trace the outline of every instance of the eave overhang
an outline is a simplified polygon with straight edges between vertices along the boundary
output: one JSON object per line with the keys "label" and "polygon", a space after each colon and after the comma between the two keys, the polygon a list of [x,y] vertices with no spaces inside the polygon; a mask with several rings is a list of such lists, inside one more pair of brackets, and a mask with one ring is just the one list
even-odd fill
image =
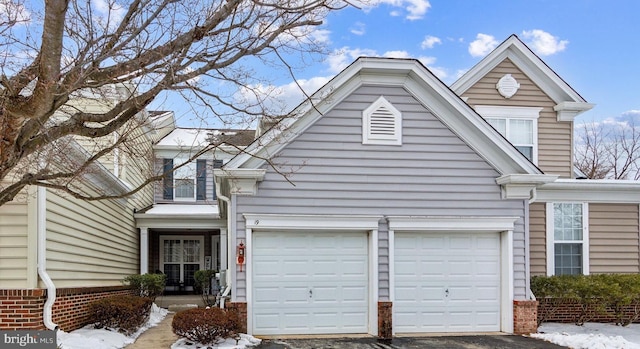
{"label": "eave overhang", "polygon": [[640,204],[640,181],[618,180],[599,180],[577,179],[559,179],[555,181],[543,185],[538,188],[536,201],[545,202],[579,202],[602,203],[627,203]]}
{"label": "eave overhang", "polygon": [[511,174],[505,175],[496,178],[496,183],[500,185],[503,199],[532,199],[535,195],[536,189],[543,185],[553,182],[558,179],[558,175],[530,174]]}
{"label": "eave overhang", "polygon": [[255,195],[257,191],[257,184],[264,179],[266,171],[265,169],[251,169],[242,168],[238,169],[214,169],[214,175],[217,182],[227,181],[228,183],[231,195]]}

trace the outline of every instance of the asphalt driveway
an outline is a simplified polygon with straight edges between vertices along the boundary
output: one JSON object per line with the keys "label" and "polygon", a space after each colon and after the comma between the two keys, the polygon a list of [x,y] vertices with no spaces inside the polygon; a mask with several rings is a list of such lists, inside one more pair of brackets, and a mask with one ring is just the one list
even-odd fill
{"label": "asphalt driveway", "polygon": [[385,349],[421,349],[425,348],[434,349],[549,349],[567,348],[544,341],[524,336],[506,335],[477,335],[475,336],[417,337],[401,337],[390,340],[379,340],[375,338],[343,338],[301,339],[273,339],[265,340],[256,348],[263,349]]}

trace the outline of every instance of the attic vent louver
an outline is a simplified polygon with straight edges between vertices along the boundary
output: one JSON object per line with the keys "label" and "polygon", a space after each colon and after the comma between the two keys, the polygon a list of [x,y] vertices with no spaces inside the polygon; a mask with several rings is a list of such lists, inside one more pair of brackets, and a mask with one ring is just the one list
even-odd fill
{"label": "attic vent louver", "polygon": [[390,103],[382,96],[363,111],[363,144],[376,144],[397,145],[401,145],[401,113]]}

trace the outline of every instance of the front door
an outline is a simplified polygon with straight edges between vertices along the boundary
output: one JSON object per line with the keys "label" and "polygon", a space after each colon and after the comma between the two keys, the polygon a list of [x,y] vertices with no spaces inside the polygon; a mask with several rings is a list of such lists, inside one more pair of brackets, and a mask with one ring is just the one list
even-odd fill
{"label": "front door", "polygon": [[167,285],[166,290],[170,292],[180,292],[193,291],[193,286],[195,282],[194,277],[195,272],[203,268],[204,262],[204,238],[201,236],[160,236],[160,265],[161,269],[167,277]]}

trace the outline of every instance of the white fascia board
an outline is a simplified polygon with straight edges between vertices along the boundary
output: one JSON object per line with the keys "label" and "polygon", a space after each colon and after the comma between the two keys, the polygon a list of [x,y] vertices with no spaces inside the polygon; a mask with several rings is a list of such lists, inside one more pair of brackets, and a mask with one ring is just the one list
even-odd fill
{"label": "white fascia board", "polygon": [[536,201],[545,202],[561,202],[566,201],[600,203],[632,203],[636,204],[640,203],[640,181],[616,180],[591,180],[569,179],[558,179],[557,181],[543,185],[537,189],[537,196]]}
{"label": "white fascia board", "polygon": [[164,216],[141,214],[134,214],[137,228],[146,227],[152,229],[217,229],[226,228],[227,224],[225,220],[221,220],[219,217],[211,215],[204,217],[202,215],[192,216],[185,215],[183,216]]}
{"label": "white fascia board", "polygon": [[562,79],[521,41],[514,35],[512,35],[478,63],[470,70],[459,79],[451,85],[452,90],[459,95],[464,93],[505,59],[508,58],[557,103],[565,102],[568,99],[574,102],[587,102]]}
{"label": "white fascia board", "polygon": [[513,231],[516,221],[521,218],[515,216],[503,217],[452,216],[451,216],[388,216],[389,230],[396,232],[399,231],[442,232],[494,232]]}
{"label": "white fascia board", "polygon": [[559,177],[556,175],[530,174],[512,174],[508,175],[504,175],[496,178],[496,183],[501,186],[502,199],[531,199],[534,194],[531,194],[540,186],[554,181]]}
{"label": "white fascia board", "polygon": [[563,121],[570,122],[574,121],[575,117],[582,113],[591,109],[596,105],[594,104],[583,102],[562,102],[553,107],[557,114],[557,121]]}
{"label": "white fascia board", "polygon": [[267,230],[271,229],[286,230],[337,230],[364,231],[377,230],[379,222],[384,216],[354,215],[290,215],[268,214],[244,214],[245,224],[248,229],[256,229]]}
{"label": "white fascia board", "polygon": [[257,192],[257,183],[263,179],[267,170],[263,169],[228,169],[224,168],[222,169],[214,169],[214,175],[216,179],[216,182],[221,181],[228,181],[231,195],[255,195]]}

